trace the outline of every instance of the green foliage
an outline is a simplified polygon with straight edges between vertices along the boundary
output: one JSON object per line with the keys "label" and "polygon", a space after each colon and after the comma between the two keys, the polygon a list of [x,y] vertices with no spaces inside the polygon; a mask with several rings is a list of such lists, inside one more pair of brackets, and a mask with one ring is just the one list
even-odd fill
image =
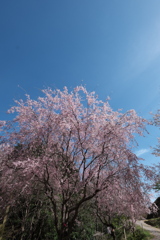
{"label": "green foliage", "polygon": [[153,238],[154,237],[150,234],[151,233],[139,227],[136,227],[136,231],[135,229],[134,233],[131,233],[127,234],[127,240],[148,240]]}
{"label": "green foliage", "polygon": [[22,239],[29,240],[36,240],[34,239],[43,240],[52,240],[52,239],[56,240],[56,236],[54,226],[53,218],[52,213],[49,208],[48,205],[47,199],[43,198],[38,199],[36,196],[32,195],[31,199],[29,199],[19,198],[15,207],[10,209],[7,222],[5,228],[5,230],[3,234],[3,239],[8,240],[14,240],[14,239],[18,240]]}
{"label": "green foliage", "polygon": [[157,192],[160,191],[160,182],[157,182],[154,187],[153,189]]}
{"label": "green foliage", "polygon": [[[129,219],[124,216],[117,216],[112,219],[112,223],[115,227],[116,230],[115,231],[116,239],[120,240],[124,240],[125,239],[124,232],[125,232],[127,239],[128,240],[147,240],[152,239],[151,233],[147,231],[138,226],[134,227]],[[109,237],[109,236],[107,236],[108,238],[106,239],[110,240],[114,239]]]}
{"label": "green foliage", "polygon": [[[55,229],[54,228],[54,224],[52,216],[51,211],[47,210],[46,206],[42,208],[38,219],[34,219],[34,224],[36,225],[33,230],[32,235],[31,232],[30,225],[33,220],[33,215],[34,211],[31,211],[29,216],[27,216],[26,221],[25,231],[22,233],[21,229],[22,225],[21,226],[22,216],[22,207],[21,209],[17,207],[16,211],[11,211],[9,216],[9,220],[6,227],[4,236],[3,236],[5,240],[21,240],[19,239],[32,240],[38,239],[41,240],[58,240]],[[81,209],[80,214],[77,221],[74,226],[73,232],[71,236],[72,240],[76,239],[81,240],[88,240],[92,239],[99,240],[112,240],[113,238],[107,234],[93,238],[93,235],[96,231],[103,232],[104,228],[103,224],[96,218],[93,215],[92,209],[89,205]],[[131,226],[131,222],[127,220],[124,216],[116,216],[112,222],[116,228],[116,239],[120,240],[124,240],[124,222],[126,227],[125,228],[127,240],[148,240],[152,237],[149,232],[137,226],[134,232]],[[33,201],[31,205],[31,209],[33,210],[35,202]],[[155,225],[155,221],[160,223],[160,218],[158,219],[153,219]]]}
{"label": "green foliage", "polygon": [[87,203],[85,207],[80,209],[80,213],[76,222],[74,226],[73,232],[71,236],[73,239],[84,240],[90,240],[92,238],[96,228],[96,224],[95,217],[93,215],[93,210],[91,206],[91,204]]}
{"label": "green foliage", "polygon": [[[28,240],[36,240],[34,239],[43,240],[58,240],[56,232],[54,228],[53,214],[50,210],[50,206],[48,201],[44,196],[40,196],[32,195],[31,199],[20,198],[17,203],[16,208],[10,208],[9,214],[7,222],[3,236],[3,239],[8,240],[19,240],[23,239]],[[105,227],[99,219],[99,218],[94,215],[94,207],[92,201],[85,204],[80,210],[79,215],[74,225],[72,234],[70,239],[75,240],[89,240],[93,239],[98,240],[111,240],[113,239],[110,235],[105,233]],[[120,240],[124,240],[124,225],[127,238],[127,240],[148,240],[152,238],[149,233],[138,226],[134,232],[133,227],[130,220],[123,215],[119,216],[118,215],[110,220],[115,227],[115,231],[116,239]],[[104,235],[93,238],[93,236],[96,232],[100,232]],[[160,219],[154,219],[156,221],[160,223]]]}

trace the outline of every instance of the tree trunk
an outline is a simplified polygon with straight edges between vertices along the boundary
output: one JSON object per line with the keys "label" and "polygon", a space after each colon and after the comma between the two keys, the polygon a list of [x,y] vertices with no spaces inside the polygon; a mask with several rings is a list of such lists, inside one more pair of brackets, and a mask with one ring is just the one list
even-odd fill
{"label": "tree trunk", "polygon": [[125,240],[127,240],[125,228],[124,229],[124,234]]}
{"label": "tree trunk", "polygon": [[4,217],[3,224],[0,226],[2,226],[1,229],[1,233],[0,240],[3,240],[3,237],[5,229],[6,224],[8,217],[8,215],[10,207],[9,205],[6,210],[5,216]]}

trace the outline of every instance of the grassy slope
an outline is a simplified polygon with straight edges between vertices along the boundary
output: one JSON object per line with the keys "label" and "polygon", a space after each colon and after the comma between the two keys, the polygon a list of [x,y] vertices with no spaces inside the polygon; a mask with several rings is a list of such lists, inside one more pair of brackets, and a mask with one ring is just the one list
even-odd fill
{"label": "grassy slope", "polygon": [[160,228],[160,217],[158,218],[156,218],[150,219],[146,221],[145,222],[150,225],[155,227]]}

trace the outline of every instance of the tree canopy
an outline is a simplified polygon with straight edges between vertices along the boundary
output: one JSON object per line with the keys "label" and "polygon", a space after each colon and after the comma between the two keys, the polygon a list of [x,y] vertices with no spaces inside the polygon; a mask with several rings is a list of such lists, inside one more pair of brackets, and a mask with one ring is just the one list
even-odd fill
{"label": "tree canopy", "polygon": [[1,206],[14,205],[17,199],[22,196],[27,199],[30,196],[37,195],[44,201],[48,200],[48,206],[51,210],[55,229],[59,240],[63,239],[66,233],[66,240],[72,232],[75,222],[78,217],[80,210],[88,202],[95,199],[98,209],[107,211],[107,214],[128,214],[132,219],[136,218],[141,214],[146,211],[149,202],[149,198],[146,192],[150,187],[147,181],[153,177],[153,172],[139,163],[139,158],[132,152],[135,145],[135,134],[143,135],[145,128],[145,120],[137,115],[134,110],[130,110],[124,113],[120,111],[113,111],[107,100],[104,102],[98,99],[94,92],[89,93],[84,87],[78,86],[71,93],[65,86],[64,91],[48,89],[43,90],[45,97],[40,97],[36,100],[32,100],[28,94],[25,101],[22,100],[16,101],[16,105],[7,112],[16,114],[15,118],[11,121],[1,121],[0,124],[2,133],[0,149],[1,165]]}
{"label": "tree canopy", "polygon": [[[160,110],[159,108],[156,114],[154,114],[153,119],[153,124],[158,127],[160,127]],[[154,150],[153,154],[156,156],[160,156],[160,138],[158,138],[158,144],[156,148],[154,148]]]}

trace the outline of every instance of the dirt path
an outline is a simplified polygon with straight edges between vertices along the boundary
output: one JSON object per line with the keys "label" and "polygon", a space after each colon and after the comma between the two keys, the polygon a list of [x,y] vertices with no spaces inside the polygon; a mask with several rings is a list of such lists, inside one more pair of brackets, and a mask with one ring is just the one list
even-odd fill
{"label": "dirt path", "polygon": [[147,224],[146,224],[144,220],[140,220],[136,222],[136,224],[149,231],[150,231],[153,236],[154,236],[152,240],[160,240],[160,229],[153,227]]}

